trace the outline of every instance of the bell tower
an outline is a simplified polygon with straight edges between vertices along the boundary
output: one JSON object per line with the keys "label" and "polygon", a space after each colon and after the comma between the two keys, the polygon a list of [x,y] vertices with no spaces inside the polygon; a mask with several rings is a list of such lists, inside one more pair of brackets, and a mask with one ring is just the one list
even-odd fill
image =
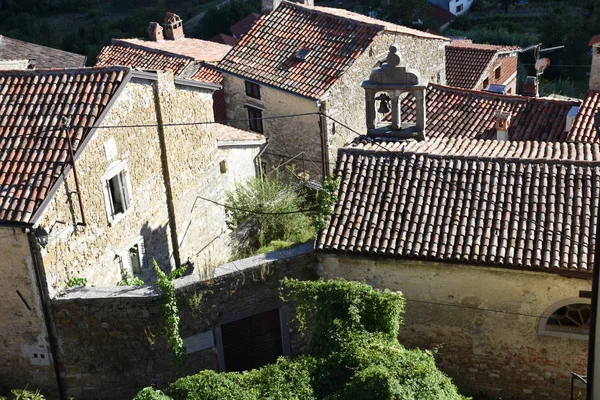
{"label": "bell tower", "polygon": [[[386,59],[373,69],[368,80],[361,83],[365,91],[366,101],[366,123],[369,136],[384,137],[392,137],[400,139],[415,138],[419,140],[426,140],[426,122],[425,98],[428,81],[421,78],[419,73],[415,70],[400,66],[401,60],[397,45],[391,45]],[[416,101],[416,123],[402,122],[401,96],[406,93],[412,94]],[[377,111],[390,114],[381,122],[377,123]],[[377,102],[379,102],[378,110],[376,108]],[[391,106],[391,111],[388,106],[389,102]],[[389,120],[391,116],[391,123],[385,120]]]}

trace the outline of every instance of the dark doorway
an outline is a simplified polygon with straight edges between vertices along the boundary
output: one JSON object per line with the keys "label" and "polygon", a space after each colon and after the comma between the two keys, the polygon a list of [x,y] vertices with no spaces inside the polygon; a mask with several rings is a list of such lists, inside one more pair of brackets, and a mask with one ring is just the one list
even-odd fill
{"label": "dark doorway", "polygon": [[273,362],[282,354],[282,347],[279,308],[270,311],[254,315],[250,317],[235,321],[221,326],[224,355],[226,371],[244,371],[260,367]]}

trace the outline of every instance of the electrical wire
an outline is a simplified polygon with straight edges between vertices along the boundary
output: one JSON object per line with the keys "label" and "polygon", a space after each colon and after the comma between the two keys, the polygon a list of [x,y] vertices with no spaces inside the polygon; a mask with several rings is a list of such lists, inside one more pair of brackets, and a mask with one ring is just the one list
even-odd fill
{"label": "electrical wire", "polygon": [[[493,204],[493,205],[503,211],[511,214],[517,217],[519,220],[528,222],[533,225],[539,228],[543,231],[558,235],[572,242],[589,250],[593,245],[593,243],[589,244],[574,241],[572,237],[568,235],[546,227],[539,225],[538,221],[530,219],[512,211],[507,209],[496,203]],[[332,117],[325,115],[325,116],[341,126],[347,129],[359,137],[365,136],[344,124],[340,122]],[[385,151],[394,154],[394,153],[399,154],[396,152],[392,151],[386,147],[375,141],[371,139],[371,143],[375,144],[382,148]],[[472,192],[468,194],[476,198],[475,199],[480,201],[484,199],[480,196]],[[374,222],[373,225],[377,225]],[[592,215],[592,220],[594,217]]]}
{"label": "electrical wire", "polygon": [[205,198],[201,196],[196,197],[200,199],[220,206],[225,208],[237,211],[246,212],[250,214],[265,215],[284,215],[302,213],[315,212],[318,208],[305,209],[289,211],[281,212],[269,212],[233,207],[216,201],[211,199]]}

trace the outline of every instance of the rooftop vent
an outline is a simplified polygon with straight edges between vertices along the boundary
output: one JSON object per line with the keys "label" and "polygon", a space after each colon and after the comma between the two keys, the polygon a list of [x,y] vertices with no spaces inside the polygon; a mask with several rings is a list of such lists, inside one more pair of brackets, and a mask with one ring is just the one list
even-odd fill
{"label": "rooftop vent", "polygon": [[294,56],[297,60],[304,61],[309,53],[311,51],[307,48],[301,48],[296,52]]}
{"label": "rooftop vent", "polygon": [[484,91],[492,93],[501,94],[506,94],[506,85],[493,84],[489,84],[484,90]]}
{"label": "rooftop vent", "polygon": [[567,115],[565,127],[565,132],[569,132],[570,131],[572,127],[579,110],[579,106],[572,106]]}

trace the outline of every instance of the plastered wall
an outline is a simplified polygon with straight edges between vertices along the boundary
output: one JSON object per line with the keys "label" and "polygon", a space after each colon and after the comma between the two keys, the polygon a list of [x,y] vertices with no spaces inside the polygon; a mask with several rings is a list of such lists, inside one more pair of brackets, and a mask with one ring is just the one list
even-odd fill
{"label": "plastered wall", "polygon": [[326,278],[342,277],[346,279],[364,281],[378,288],[386,288],[402,292],[406,299],[406,313],[399,337],[401,343],[412,348],[434,349],[437,366],[453,378],[463,393],[479,399],[570,399],[570,371],[585,375],[587,359],[587,337],[579,339],[537,335],[540,318],[552,305],[565,299],[578,298],[580,290],[591,290],[591,280],[568,278],[551,273],[518,271],[487,267],[401,260],[370,259],[357,257],[339,257],[320,254],[319,259],[319,274]]}
{"label": "plastered wall", "polygon": [[54,371],[51,363],[52,359],[48,344],[48,336],[44,322],[42,306],[37,288],[35,272],[27,234],[19,229],[5,228],[0,228],[0,272],[2,276],[0,280],[0,289],[2,296],[0,307],[0,390],[28,386],[33,389],[40,388],[48,392],[56,394],[56,385]]}

